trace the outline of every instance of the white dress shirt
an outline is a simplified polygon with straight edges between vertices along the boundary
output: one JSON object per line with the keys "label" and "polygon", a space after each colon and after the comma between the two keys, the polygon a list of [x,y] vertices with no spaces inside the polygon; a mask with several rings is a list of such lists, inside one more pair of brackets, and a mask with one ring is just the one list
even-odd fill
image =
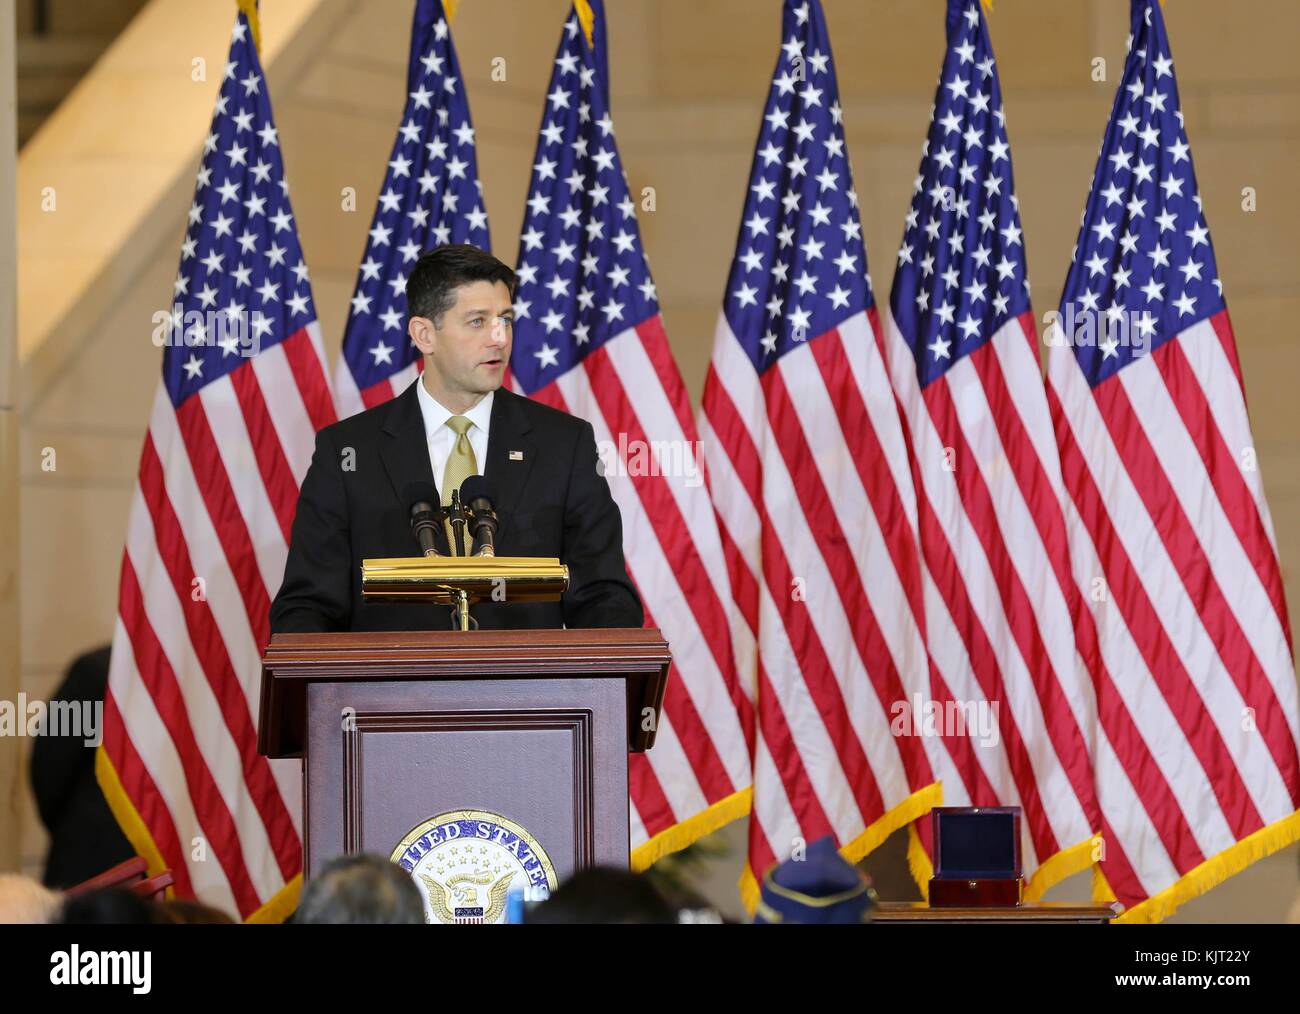
{"label": "white dress shirt", "polygon": [[[451,417],[458,414],[446,408],[429,394],[421,378],[417,383],[419,404],[422,414],[434,481],[440,497],[447,495],[442,488],[443,474],[457,435],[446,423]],[[486,461],[491,411],[495,392],[489,392],[475,407],[462,414],[472,422],[467,434],[473,450],[478,473],[482,474]]]}

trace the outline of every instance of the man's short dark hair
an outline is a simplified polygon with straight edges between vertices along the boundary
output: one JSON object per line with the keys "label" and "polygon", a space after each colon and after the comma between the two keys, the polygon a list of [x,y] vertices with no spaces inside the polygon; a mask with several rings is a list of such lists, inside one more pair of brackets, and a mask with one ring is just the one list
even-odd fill
{"label": "man's short dark hair", "polygon": [[677,922],[676,914],[648,879],[622,869],[595,867],[576,872],[544,901],[525,914],[525,923],[538,925],[563,924],[673,924]]}
{"label": "man's short dark hair", "polygon": [[423,924],[426,918],[421,892],[407,872],[380,856],[360,854],[340,856],[326,864],[319,874],[307,883],[292,921],[296,924]]}
{"label": "man's short dark hair", "polygon": [[458,287],[481,281],[504,283],[514,296],[516,277],[512,269],[486,251],[469,244],[452,244],[438,247],[422,255],[417,262],[405,284],[409,316],[427,318],[439,325],[444,314],[455,304]]}

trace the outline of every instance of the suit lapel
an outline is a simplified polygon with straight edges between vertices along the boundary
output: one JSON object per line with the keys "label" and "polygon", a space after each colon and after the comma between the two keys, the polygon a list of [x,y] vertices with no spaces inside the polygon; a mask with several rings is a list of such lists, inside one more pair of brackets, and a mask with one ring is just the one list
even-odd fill
{"label": "suit lapel", "polygon": [[535,446],[526,436],[531,426],[519,403],[524,399],[502,388],[496,392],[492,407],[486,465],[483,473],[495,487],[499,501],[495,506],[499,522],[498,538],[510,526],[537,453]]}
{"label": "suit lapel", "polygon": [[383,429],[388,438],[381,443],[380,454],[395,493],[405,513],[409,506],[402,497],[409,482],[422,481],[433,483],[436,491],[422,414],[415,385],[420,382],[418,378],[406,391],[395,399]]}

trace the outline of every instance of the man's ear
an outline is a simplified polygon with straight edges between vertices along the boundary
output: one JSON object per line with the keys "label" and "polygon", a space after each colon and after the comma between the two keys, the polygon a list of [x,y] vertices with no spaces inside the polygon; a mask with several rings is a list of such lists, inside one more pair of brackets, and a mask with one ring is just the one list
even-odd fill
{"label": "man's ear", "polygon": [[413,343],[424,357],[433,354],[434,346],[435,330],[431,321],[426,317],[412,316],[408,324],[408,333]]}

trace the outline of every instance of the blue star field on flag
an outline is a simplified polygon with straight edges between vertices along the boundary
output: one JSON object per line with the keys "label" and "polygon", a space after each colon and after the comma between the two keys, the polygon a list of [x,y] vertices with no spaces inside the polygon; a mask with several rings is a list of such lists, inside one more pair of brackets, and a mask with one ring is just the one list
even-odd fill
{"label": "blue star field on flag", "polygon": [[759,373],[775,364],[781,356],[872,306],[873,298],[858,208],[847,155],[835,71],[820,0],[786,1],[783,12],[782,45],[757,145],[737,248],[723,310],[734,333]]}
{"label": "blue star field on flag", "polygon": [[950,0],[947,21],[948,47],[939,82],[929,130],[900,249],[891,296],[891,313],[916,362],[918,381],[923,388],[989,340],[1009,320],[1030,309],[1025,253],[997,71],[979,0]]}
{"label": "blue star field on flag", "polygon": [[175,284],[168,341],[163,358],[163,383],[176,407],[210,383],[230,373],[252,356],[282,341],[317,319],[291,207],[276,130],[262,70],[245,14],[238,15],[210,130],[206,137]]}
{"label": "blue star field on flag", "polygon": [[[1086,378],[1094,387],[1140,356],[1151,352],[1192,325],[1226,308],[1192,165],[1166,31],[1158,2],[1146,0],[1134,5],[1129,50],[1061,301],[1061,322],[1073,319],[1076,325],[1063,331]],[[1085,341],[1073,336],[1090,317],[1097,323]]]}
{"label": "blue star field on flag", "polygon": [[407,333],[406,280],[420,255],[433,247],[450,243],[470,243],[489,250],[489,230],[478,178],[474,130],[449,26],[440,0],[419,0],[414,17],[407,87],[408,97],[374,215],[349,312],[342,355],[360,391],[395,375],[420,358]]}
{"label": "blue star field on flag", "polygon": [[[527,395],[553,382],[615,336],[659,313],[656,291],[640,239],[635,207],[617,149],[602,70],[604,36],[598,28],[594,36],[596,49],[589,45],[576,13],[572,13],[564,27],[548,89],[518,259],[512,375]],[[603,4],[592,0],[597,26],[604,22]]]}

